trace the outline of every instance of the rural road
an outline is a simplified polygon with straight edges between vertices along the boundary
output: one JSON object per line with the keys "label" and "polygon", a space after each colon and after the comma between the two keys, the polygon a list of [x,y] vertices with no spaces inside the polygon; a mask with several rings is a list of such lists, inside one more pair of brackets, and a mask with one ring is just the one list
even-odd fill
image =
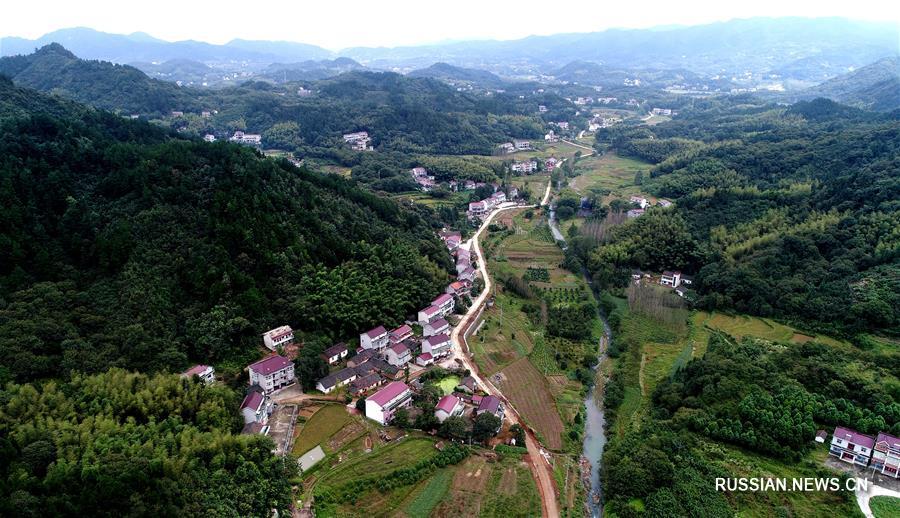
{"label": "rural road", "polygon": [[[553,518],[560,516],[553,476],[552,467],[542,453],[543,449],[531,430],[520,421],[520,417],[512,405],[490,381],[481,377],[468,352],[468,346],[463,346],[465,339],[465,330],[474,323],[491,290],[493,283],[487,271],[486,262],[481,249],[479,239],[490,223],[499,213],[510,210],[521,209],[521,205],[503,204],[492,212],[484,221],[478,230],[468,242],[470,251],[475,253],[484,283],[484,288],[451,333],[451,339],[453,355],[461,361],[485,392],[498,397],[505,403],[507,419],[514,424],[521,424],[526,431],[526,444],[532,469],[541,498],[543,516]],[[548,200],[550,192],[550,181],[542,201],[542,205]]]}

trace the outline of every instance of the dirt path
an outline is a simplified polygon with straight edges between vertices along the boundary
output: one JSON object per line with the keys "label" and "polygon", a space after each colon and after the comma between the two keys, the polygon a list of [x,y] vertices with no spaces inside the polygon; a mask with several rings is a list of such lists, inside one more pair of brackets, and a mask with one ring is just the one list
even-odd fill
{"label": "dirt path", "polygon": [[[494,210],[484,221],[472,238],[467,243],[470,250],[475,253],[484,283],[484,288],[457,325],[451,331],[452,355],[461,361],[485,392],[498,397],[503,401],[506,409],[506,418],[513,424],[521,424],[526,431],[526,447],[528,451],[529,462],[542,502],[542,517],[560,517],[552,468],[541,445],[529,427],[522,422],[516,410],[497,388],[487,379],[481,377],[475,364],[471,358],[465,336],[465,332],[475,321],[490,292],[493,284],[486,267],[486,262],[481,249],[479,239],[490,223],[499,213],[510,210],[521,209],[522,206],[505,204],[499,208]],[[550,187],[549,183],[544,200],[549,197]]]}
{"label": "dirt path", "polygon": [[647,357],[646,353],[642,353],[640,366],[639,371],[639,385],[642,396],[646,397],[646,391],[644,377],[644,371]]}

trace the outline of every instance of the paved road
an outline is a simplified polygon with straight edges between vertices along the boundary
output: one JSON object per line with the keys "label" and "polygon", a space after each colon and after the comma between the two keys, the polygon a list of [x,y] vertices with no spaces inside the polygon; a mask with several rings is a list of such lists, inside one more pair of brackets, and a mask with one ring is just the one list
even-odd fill
{"label": "paved road", "polygon": [[[451,333],[452,350],[453,356],[461,361],[485,392],[498,397],[505,402],[506,418],[513,424],[522,424],[526,431],[526,444],[534,477],[542,500],[542,516],[547,517],[560,517],[552,469],[539,442],[529,428],[520,422],[520,417],[514,408],[490,380],[481,377],[476,366],[468,353],[468,347],[465,343],[465,331],[475,320],[491,291],[492,281],[487,271],[486,262],[481,249],[479,239],[496,215],[504,211],[520,209],[521,205],[503,204],[487,217],[474,235],[468,242],[468,247],[476,256],[485,287],[458,324]],[[548,185],[542,204],[549,198],[550,181]]]}

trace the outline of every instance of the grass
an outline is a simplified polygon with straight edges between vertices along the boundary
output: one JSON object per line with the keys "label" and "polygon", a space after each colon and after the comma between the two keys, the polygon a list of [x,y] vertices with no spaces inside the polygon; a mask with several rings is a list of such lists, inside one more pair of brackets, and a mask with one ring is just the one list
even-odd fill
{"label": "grass", "polygon": [[337,486],[358,479],[386,474],[398,469],[409,467],[423,459],[434,455],[434,440],[422,437],[412,437],[400,441],[396,441],[374,449],[371,453],[362,455],[333,466],[330,470],[321,474],[318,484],[322,484],[326,486]]}
{"label": "grass", "polygon": [[893,518],[900,517],[900,498],[885,496],[874,496],[869,500],[870,508],[875,518]]}
{"label": "grass", "polygon": [[824,335],[808,334],[794,328],[769,319],[744,315],[729,315],[717,312],[697,312],[694,316],[694,325],[699,325],[722,331],[738,339],[748,336],[752,336],[769,340],[783,342],[802,343],[811,340],[815,340],[836,347],[850,347],[849,343]]}
{"label": "grass", "polygon": [[330,437],[350,422],[353,418],[342,405],[325,405],[308,419],[300,430],[293,447],[293,453],[301,455],[318,445],[323,443]]}
{"label": "grass", "polygon": [[625,198],[637,194],[642,194],[641,186],[635,185],[634,181],[637,172],[642,172],[645,179],[649,180],[649,172],[651,164],[639,160],[621,157],[611,152],[599,157],[594,156],[581,159],[575,166],[575,170],[578,176],[571,181],[570,186],[581,194],[596,189],[610,192],[604,201],[614,198]]}
{"label": "grass", "polygon": [[449,490],[455,471],[449,467],[438,471],[426,481],[421,489],[417,489],[412,498],[405,507],[406,514],[411,517],[427,517],[446,495]]}
{"label": "grass", "polygon": [[442,392],[446,395],[451,394],[456,386],[458,385],[460,380],[458,376],[448,376],[439,381],[436,385],[441,388]]}

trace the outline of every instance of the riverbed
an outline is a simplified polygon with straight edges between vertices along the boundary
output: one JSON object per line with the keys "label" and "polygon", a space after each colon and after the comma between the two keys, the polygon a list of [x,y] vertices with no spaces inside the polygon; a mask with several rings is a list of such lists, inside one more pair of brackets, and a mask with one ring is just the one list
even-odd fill
{"label": "riverbed", "polygon": [[[589,389],[585,402],[585,426],[582,458],[590,463],[589,481],[586,485],[589,491],[586,500],[586,510],[592,518],[600,518],[602,514],[602,490],[600,476],[600,472],[603,450],[606,442],[605,431],[605,417],[602,405],[602,385],[596,384]],[[598,355],[597,362],[593,368],[595,372],[595,380],[598,373],[598,369],[606,354],[606,347],[611,336],[611,331],[603,315],[598,310],[598,317],[603,322],[604,335],[598,342]],[[558,226],[554,210],[551,209],[548,224],[554,237],[565,251],[566,241]],[[583,273],[587,282],[591,283],[590,277],[585,270]]]}

